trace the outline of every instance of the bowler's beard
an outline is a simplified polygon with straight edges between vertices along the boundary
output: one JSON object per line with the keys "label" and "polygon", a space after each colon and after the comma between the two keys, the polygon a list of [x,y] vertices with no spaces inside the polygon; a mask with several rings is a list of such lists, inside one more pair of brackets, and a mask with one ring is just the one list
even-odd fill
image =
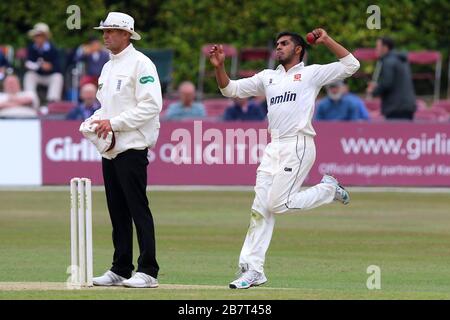
{"label": "bowler's beard", "polygon": [[291,64],[296,57],[295,56],[295,52],[294,50],[289,53],[291,54],[289,54],[284,57],[280,57],[278,61],[281,65]]}

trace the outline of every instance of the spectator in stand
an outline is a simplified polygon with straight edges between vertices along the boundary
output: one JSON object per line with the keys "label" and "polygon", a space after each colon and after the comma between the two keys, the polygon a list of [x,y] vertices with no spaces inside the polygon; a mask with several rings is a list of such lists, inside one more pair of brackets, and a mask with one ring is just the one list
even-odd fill
{"label": "spectator in stand", "polygon": [[381,70],[377,82],[370,82],[367,88],[367,92],[369,96],[381,96],[381,111],[386,119],[400,119],[413,120],[416,109],[415,95],[410,66],[406,54],[398,52],[394,49],[394,41],[387,37],[380,37],[376,43],[376,53],[381,64]]}
{"label": "spectator in stand", "polygon": [[7,69],[10,68],[9,62],[7,60],[3,53],[0,50],[0,81],[4,79],[6,79],[5,78],[7,74]]}
{"label": "spectator in stand", "polygon": [[7,118],[28,118],[37,117],[37,111],[39,106],[39,102],[37,97],[35,93],[30,91],[22,91],[19,79],[16,75],[7,75],[3,83],[4,92],[0,93],[0,117]]}
{"label": "spectator in stand", "polygon": [[321,100],[318,105],[315,116],[315,120],[328,121],[351,121],[360,120],[359,112],[359,108],[357,104],[350,98],[345,94],[344,83],[341,81],[337,81],[326,86],[327,93],[327,97]]}
{"label": "spectator in stand", "polygon": [[81,88],[80,92],[80,96],[82,101],[69,112],[66,117],[67,120],[81,120],[83,121],[92,116],[94,112],[100,108],[100,104],[96,98],[97,88],[94,84],[90,83],[85,83]]}
{"label": "spectator in stand", "polygon": [[344,79],[344,83],[342,88],[343,92],[343,96],[349,99],[355,104],[358,106],[359,116],[358,114],[359,120],[365,120],[369,121],[370,120],[370,116],[366,106],[364,102],[358,95],[351,93],[347,84]]}
{"label": "spectator in stand", "polygon": [[255,101],[260,107],[264,115],[264,117],[266,117],[268,112],[268,108],[267,101],[265,96],[257,96],[259,97],[254,97],[253,101]]}
{"label": "spectator in stand", "polygon": [[98,79],[101,73],[104,64],[109,61],[110,57],[109,53],[103,46],[100,40],[92,36],[87,43],[80,46],[77,50],[75,54],[75,62],[79,62],[81,61],[85,63],[85,73],[80,80],[80,87],[87,83],[91,83],[97,85]]}
{"label": "spectator in stand", "polygon": [[195,86],[192,82],[186,81],[181,83],[178,89],[180,101],[170,104],[168,108],[167,112],[165,116],[165,120],[182,120],[187,119],[202,118],[206,116],[206,112],[202,102],[195,102],[196,90]]}
{"label": "spectator in stand", "polygon": [[223,118],[226,121],[260,121],[265,119],[265,115],[261,107],[254,99],[250,100],[246,98],[234,98],[233,101],[233,105],[232,105],[226,109]]}
{"label": "spectator in stand", "polygon": [[28,71],[25,73],[24,80],[24,87],[26,91],[32,91],[36,93],[38,83],[48,87],[47,94],[47,102],[59,101],[61,99],[63,84],[63,76],[61,72],[60,59],[60,55],[57,49],[49,40],[51,35],[48,25],[44,23],[37,23],[32,30],[29,31],[28,35],[32,38],[33,42],[29,46],[27,50],[27,58],[25,66]]}

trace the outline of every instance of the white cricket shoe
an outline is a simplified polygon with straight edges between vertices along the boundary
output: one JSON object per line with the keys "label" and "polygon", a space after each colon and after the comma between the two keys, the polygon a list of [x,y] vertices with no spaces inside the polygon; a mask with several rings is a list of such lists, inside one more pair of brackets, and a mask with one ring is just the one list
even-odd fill
{"label": "white cricket shoe", "polygon": [[253,286],[258,286],[263,284],[268,281],[267,280],[266,276],[262,273],[258,272],[254,270],[249,270],[245,267],[242,267],[238,278],[229,284],[230,289],[247,289]]}
{"label": "white cricket shoe", "polygon": [[154,288],[158,287],[158,280],[155,278],[151,276],[141,272],[136,272],[130,279],[126,280],[122,283],[125,287],[138,288]]}
{"label": "white cricket shoe", "polygon": [[98,277],[94,277],[93,280],[93,284],[96,286],[121,286],[123,281],[127,279],[121,276],[120,276],[109,270],[108,271],[104,273],[104,275]]}
{"label": "white cricket shoe", "polygon": [[350,198],[349,194],[344,187],[343,187],[338,183],[337,179],[330,175],[326,174],[322,177],[321,183],[331,184],[335,186],[336,190],[334,198],[335,201],[338,201],[346,205],[350,202]]}

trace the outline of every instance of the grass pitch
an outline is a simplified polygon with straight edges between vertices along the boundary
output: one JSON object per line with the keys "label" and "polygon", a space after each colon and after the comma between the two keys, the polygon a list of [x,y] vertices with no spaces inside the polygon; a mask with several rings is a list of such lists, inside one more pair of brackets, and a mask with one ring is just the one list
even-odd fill
{"label": "grass pitch", "polygon": [[[192,192],[170,191],[153,191],[148,194],[156,225],[157,255],[161,270],[159,277],[161,287],[157,289],[132,289],[118,288],[70,290],[65,289],[64,283],[69,276],[66,272],[70,262],[69,188],[64,191],[0,191],[0,299],[450,299],[450,193],[390,193],[353,192],[351,205],[333,204],[300,214],[278,216],[272,241],[266,261],[265,271],[269,281],[261,287],[238,291],[226,288],[237,269],[237,260],[248,225],[253,192],[198,191]],[[110,267],[112,256],[111,229],[104,192],[93,192],[94,274],[99,275]],[[381,290],[368,290],[365,283],[370,275],[365,272],[370,264],[381,267]],[[135,261],[137,260],[138,248],[135,241]]]}

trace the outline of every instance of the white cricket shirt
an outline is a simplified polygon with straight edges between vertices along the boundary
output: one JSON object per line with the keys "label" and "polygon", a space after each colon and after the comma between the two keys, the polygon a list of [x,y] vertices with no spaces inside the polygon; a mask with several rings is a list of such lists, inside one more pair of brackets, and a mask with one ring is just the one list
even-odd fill
{"label": "white cricket shirt", "polygon": [[336,62],[324,65],[315,65],[305,66],[302,62],[293,67],[286,72],[283,66],[279,65],[275,70],[267,69],[262,71],[251,77],[238,80],[231,80],[227,87],[220,89],[224,96],[232,98],[237,97],[244,98],[265,95],[268,107],[268,113],[269,131],[273,137],[282,138],[294,136],[300,133],[312,136],[316,135],[311,123],[313,117],[316,98],[322,86],[349,77],[359,69],[359,61],[350,53]]}
{"label": "white cricket shirt", "polygon": [[156,68],[152,61],[147,56],[136,50],[131,44],[118,54],[111,54],[111,59],[104,65],[98,81],[97,97],[102,107],[94,113],[102,119],[109,119],[116,138],[115,148],[101,155],[107,158],[113,158],[118,154],[129,149],[144,149],[155,145],[159,132],[160,125],[159,116],[162,106],[162,95],[160,83]]}

